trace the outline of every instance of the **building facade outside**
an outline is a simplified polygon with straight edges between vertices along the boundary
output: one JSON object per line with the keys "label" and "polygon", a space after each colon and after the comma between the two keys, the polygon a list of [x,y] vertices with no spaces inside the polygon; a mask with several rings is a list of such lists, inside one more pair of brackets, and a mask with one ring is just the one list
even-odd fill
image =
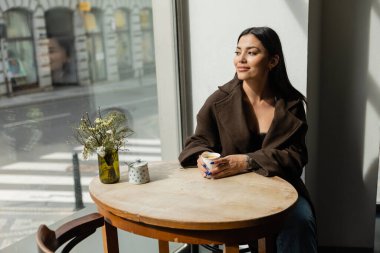
{"label": "building facade outside", "polygon": [[[119,0],[107,1],[95,0],[82,2],[75,0],[50,0],[10,1],[0,0],[0,36],[1,40],[0,69],[0,94],[16,95],[21,91],[32,89],[50,89],[56,86],[69,85],[88,85],[100,82],[117,81],[132,77],[140,77],[145,73],[154,72],[155,67],[151,1],[135,1]],[[87,8],[79,8],[83,2]]]}

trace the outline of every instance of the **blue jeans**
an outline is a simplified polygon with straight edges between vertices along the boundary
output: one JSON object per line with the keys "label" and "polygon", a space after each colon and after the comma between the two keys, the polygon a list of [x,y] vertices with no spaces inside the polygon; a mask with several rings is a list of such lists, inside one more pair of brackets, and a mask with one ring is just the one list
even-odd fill
{"label": "blue jeans", "polygon": [[300,195],[295,207],[289,215],[286,220],[283,228],[278,235],[276,241],[277,249],[277,253],[317,253],[316,225],[315,218],[312,212],[311,206],[307,200]]}

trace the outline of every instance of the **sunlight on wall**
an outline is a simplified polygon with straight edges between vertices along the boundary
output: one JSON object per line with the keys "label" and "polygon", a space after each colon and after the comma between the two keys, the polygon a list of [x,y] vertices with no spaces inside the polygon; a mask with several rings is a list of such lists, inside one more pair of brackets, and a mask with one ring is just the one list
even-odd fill
{"label": "sunlight on wall", "polygon": [[301,0],[297,1],[291,0],[287,0],[285,1],[289,8],[289,10],[293,12],[293,14],[297,21],[300,27],[303,31],[305,35],[308,34],[308,12],[306,11],[309,5],[308,0]]}
{"label": "sunlight on wall", "polygon": [[377,179],[378,162],[379,148],[379,130],[378,126],[379,122],[379,115],[376,109],[373,105],[370,100],[367,100],[366,106],[365,127],[364,143],[363,156],[363,169],[362,173],[364,185],[367,186],[372,186],[376,183],[372,181]]}
{"label": "sunlight on wall", "polygon": [[[373,4],[371,8],[370,18],[369,41],[369,53],[368,72],[367,87],[368,95],[366,107],[365,129],[365,133],[363,161],[363,180],[366,186],[371,186],[375,182],[368,182],[374,180],[378,181],[379,158],[380,124],[380,74],[378,70],[378,67],[380,63],[380,54],[378,46],[380,42],[380,35],[378,32],[380,29],[380,1],[373,1]],[[377,203],[380,203],[380,194],[377,194]],[[378,191],[379,193],[379,185],[377,185]]]}

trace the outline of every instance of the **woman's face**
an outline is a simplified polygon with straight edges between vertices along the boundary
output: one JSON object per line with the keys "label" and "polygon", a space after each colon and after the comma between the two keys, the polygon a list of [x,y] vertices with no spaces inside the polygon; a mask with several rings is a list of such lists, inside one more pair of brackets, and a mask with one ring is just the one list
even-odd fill
{"label": "woman's face", "polygon": [[271,65],[269,55],[266,49],[262,44],[253,34],[248,34],[241,37],[237,45],[234,59],[234,63],[236,70],[237,75],[239,79],[247,81],[251,80],[260,81],[266,81]]}
{"label": "woman's face", "polygon": [[50,39],[49,42],[49,48],[50,66],[52,71],[62,70],[63,66],[68,60],[67,54],[63,47],[60,46],[56,39]]}

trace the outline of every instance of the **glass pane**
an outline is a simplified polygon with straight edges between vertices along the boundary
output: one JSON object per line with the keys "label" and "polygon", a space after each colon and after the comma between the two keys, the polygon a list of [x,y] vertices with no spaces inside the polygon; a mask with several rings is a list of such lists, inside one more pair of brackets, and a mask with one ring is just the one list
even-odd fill
{"label": "glass pane", "polygon": [[28,40],[23,41],[13,41],[8,43],[8,77],[10,80],[14,89],[20,86],[34,84],[37,82],[36,68],[34,56],[34,51],[33,42]]}
{"label": "glass pane", "polygon": [[153,72],[155,71],[155,67],[154,65],[155,61],[154,56],[154,43],[152,25],[152,14],[150,9],[146,8],[140,12],[140,19],[142,26],[142,35],[143,39],[142,46],[143,60],[144,72],[149,73],[149,72]]}
{"label": "glass pane", "polygon": [[115,11],[115,21],[116,29],[119,30],[124,30],[129,29],[128,16],[128,15],[127,11],[119,9]]}
{"label": "glass pane", "polygon": [[94,33],[102,31],[101,26],[102,21],[101,14],[99,11],[94,11],[92,12],[88,12],[84,13],[84,23],[86,32],[90,33]]}
{"label": "glass pane", "polygon": [[[83,204],[87,207],[93,204],[88,192],[88,184],[92,178],[98,176],[97,154],[90,156],[88,160],[84,160],[81,155],[83,147],[73,139],[73,127],[78,125],[83,114],[88,112],[90,118],[94,120],[100,107],[103,117],[108,111],[116,110],[125,114],[128,118],[129,126],[134,130],[134,134],[128,137],[125,149],[119,152],[120,174],[127,173],[127,163],[139,158],[145,161],[161,160],[161,143],[159,133],[156,78],[154,73],[144,72],[141,62],[150,61],[142,49],[153,57],[155,51],[152,45],[144,45],[146,38],[153,41],[153,31],[147,36],[141,33],[143,24],[138,22],[128,24],[124,13],[119,18],[126,21],[107,20],[105,24],[99,13],[112,13],[108,17],[113,19],[116,8],[112,1],[96,12],[74,14],[61,8],[61,1],[50,1],[44,17],[49,25],[28,31],[27,27],[32,27],[31,19],[16,15],[9,32],[17,37],[5,41],[9,73],[7,83],[17,88],[10,90],[11,97],[5,96],[4,92],[0,94],[0,232],[0,251],[7,245],[35,232],[41,222],[49,225],[73,213],[76,208],[80,208],[79,198],[75,199],[73,172],[77,156],[81,178]],[[124,1],[123,10],[139,8],[129,1]],[[113,30],[118,21],[121,28],[125,24],[125,30]],[[47,37],[27,32],[38,31]],[[21,38],[20,35],[31,36]]]}
{"label": "glass pane", "polygon": [[8,38],[14,38],[31,37],[31,25],[29,21],[30,20],[29,16],[30,14],[25,11],[21,10],[14,10],[10,11],[6,11],[4,16],[6,25],[7,25],[7,34]]}
{"label": "glass pane", "polygon": [[45,12],[45,19],[47,34],[48,37],[59,37],[63,36],[65,37],[74,35],[73,26],[73,13],[70,9],[62,8],[59,8],[51,10]]}
{"label": "glass pane", "polygon": [[117,35],[117,55],[118,67],[120,78],[124,79],[132,75],[133,74],[132,61],[132,56],[129,33],[125,32],[119,32]]}
{"label": "glass pane", "polygon": [[152,19],[151,12],[148,8],[141,10],[140,15],[141,28],[144,30],[148,29],[152,29]]}
{"label": "glass pane", "polygon": [[115,25],[117,33],[117,39],[116,43],[117,53],[117,59],[119,75],[121,79],[124,79],[132,75],[133,75],[132,60],[131,44],[129,26],[128,20],[129,18],[129,12],[125,10],[119,9],[115,13],[114,18],[115,16]]}
{"label": "glass pane", "polygon": [[153,64],[154,62],[154,50],[153,35],[153,31],[148,31],[143,33],[143,40],[142,44],[143,56],[143,60],[144,64]]}
{"label": "glass pane", "polygon": [[103,80],[106,78],[105,56],[104,53],[102,37],[99,35],[89,35],[87,38],[87,49],[88,53],[89,65],[91,76],[92,81],[95,82]]}

